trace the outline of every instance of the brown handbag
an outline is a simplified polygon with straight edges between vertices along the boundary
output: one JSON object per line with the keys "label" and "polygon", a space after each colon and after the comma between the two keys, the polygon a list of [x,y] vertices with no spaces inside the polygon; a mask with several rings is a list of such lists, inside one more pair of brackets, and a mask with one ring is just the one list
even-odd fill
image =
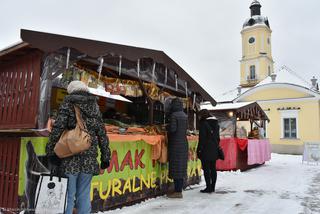
{"label": "brown handbag", "polygon": [[76,120],[77,120],[75,129],[69,130],[65,130],[62,134],[59,140],[56,144],[54,148],[54,151],[59,158],[64,158],[72,156],[80,153],[89,149],[91,145],[91,138],[81,117],[80,111],[79,107],[75,106],[74,105],[76,116]]}

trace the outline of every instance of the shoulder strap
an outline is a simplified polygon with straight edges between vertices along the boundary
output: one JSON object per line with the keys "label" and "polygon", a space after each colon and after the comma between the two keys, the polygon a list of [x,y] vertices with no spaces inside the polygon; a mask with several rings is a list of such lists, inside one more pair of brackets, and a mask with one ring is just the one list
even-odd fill
{"label": "shoulder strap", "polygon": [[80,109],[78,106],[74,105],[75,112],[76,116],[77,123],[78,123],[81,129],[86,129],[86,127],[83,120],[81,116]]}

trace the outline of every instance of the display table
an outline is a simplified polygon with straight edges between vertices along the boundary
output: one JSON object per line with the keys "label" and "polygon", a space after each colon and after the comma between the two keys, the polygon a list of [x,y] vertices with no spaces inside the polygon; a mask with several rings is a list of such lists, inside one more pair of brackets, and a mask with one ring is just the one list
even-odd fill
{"label": "display table", "polygon": [[248,156],[248,165],[261,164],[262,164],[266,161],[269,161],[271,158],[271,148],[270,143],[268,139],[249,139],[248,142],[248,150],[247,148]]}
{"label": "display table", "polygon": [[218,160],[216,164],[217,170],[221,171],[236,170],[240,169],[241,170],[246,170],[258,166],[271,159],[271,153],[270,144],[268,139],[251,139],[241,138],[243,139],[237,138],[222,138],[220,141],[220,145],[224,151],[225,155],[225,160]]}

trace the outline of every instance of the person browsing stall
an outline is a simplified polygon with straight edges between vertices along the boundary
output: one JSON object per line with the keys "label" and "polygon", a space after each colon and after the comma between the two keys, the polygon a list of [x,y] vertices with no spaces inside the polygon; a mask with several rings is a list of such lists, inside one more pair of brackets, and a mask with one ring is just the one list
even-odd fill
{"label": "person browsing stall", "polygon": [[[101,169],[105,169],[109,166],[110,154],[109,144],[96,97],[89,94],[87,86],[82,81],[72,81],[67,88],[68,93],[60,107],[56,120],[53,125],[52,131],[49,137],[49,141],[47,145],[46,150],[50,162],[58,167],[58,169],[68,177],[67,198],[67,203],[66,214],[72,214],[74,206],[76,208],[78,214],[87,214],[91,212],[90,191],[92,177],[99,174],[100,169],[97,160],[98,152],[97,147],[99,146],[101,153]],[[75,109],[74,105],[78,107],[84,124],[90,136],[91,142],[89,149],[78,154],[68,157],[62,159],[58,158],[54,151],[55,146],[64,131],[74,129],[77,123]]]}
{"label": "person browsing stall", "polygon": [[204,172],[204,176],[206,184],[206,188],[199,191],[202,193],[210,193],[215,191],[215,187],[217,178],[216,165],[216,161],[218,158],[218,151],[220,139],[219,128],[218,120],[206,109],[202,109],[198,114],[200,122],[199,133],[199,141],[197,149],[197,154],[199,159],[201,160],[202,168]]}
{"label": "person browsing stall", "polygon": [[183,198],[182,191],[184,178],[188,177],[187,176],[187,169],[188,153],[187,130],[187,126],[188,120],[187,116],[183,111],[183,102],[178,98],[172,99],[171,105],[170,116],[170,120],[168,128],[168,137],[169,171],[169,177],[174,180],[174,186],[175,191],[167,195],[170,198]]}

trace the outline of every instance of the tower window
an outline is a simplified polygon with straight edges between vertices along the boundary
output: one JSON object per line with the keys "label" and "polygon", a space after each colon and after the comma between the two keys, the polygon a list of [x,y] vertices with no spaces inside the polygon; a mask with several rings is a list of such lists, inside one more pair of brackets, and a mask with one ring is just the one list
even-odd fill
{"label": "tower window", "polygon": [[268,76],[272,75],[271,74],[271,69],[269,65],[268,67]]}
{"label": "tower window", "polygon": [[252,80],[256,79],[255,70],[255,65],[251,65],[250,68],[250,72],[249,79]]}
{"label": "tower window", "polygon": [[250,45],[251,44],[255,42],[255,38],[254,37],[250,37],[249,40]]}
{"label": "tower window", "polygon": [[267,38],[267,43],[270,44],[270,38]]}

